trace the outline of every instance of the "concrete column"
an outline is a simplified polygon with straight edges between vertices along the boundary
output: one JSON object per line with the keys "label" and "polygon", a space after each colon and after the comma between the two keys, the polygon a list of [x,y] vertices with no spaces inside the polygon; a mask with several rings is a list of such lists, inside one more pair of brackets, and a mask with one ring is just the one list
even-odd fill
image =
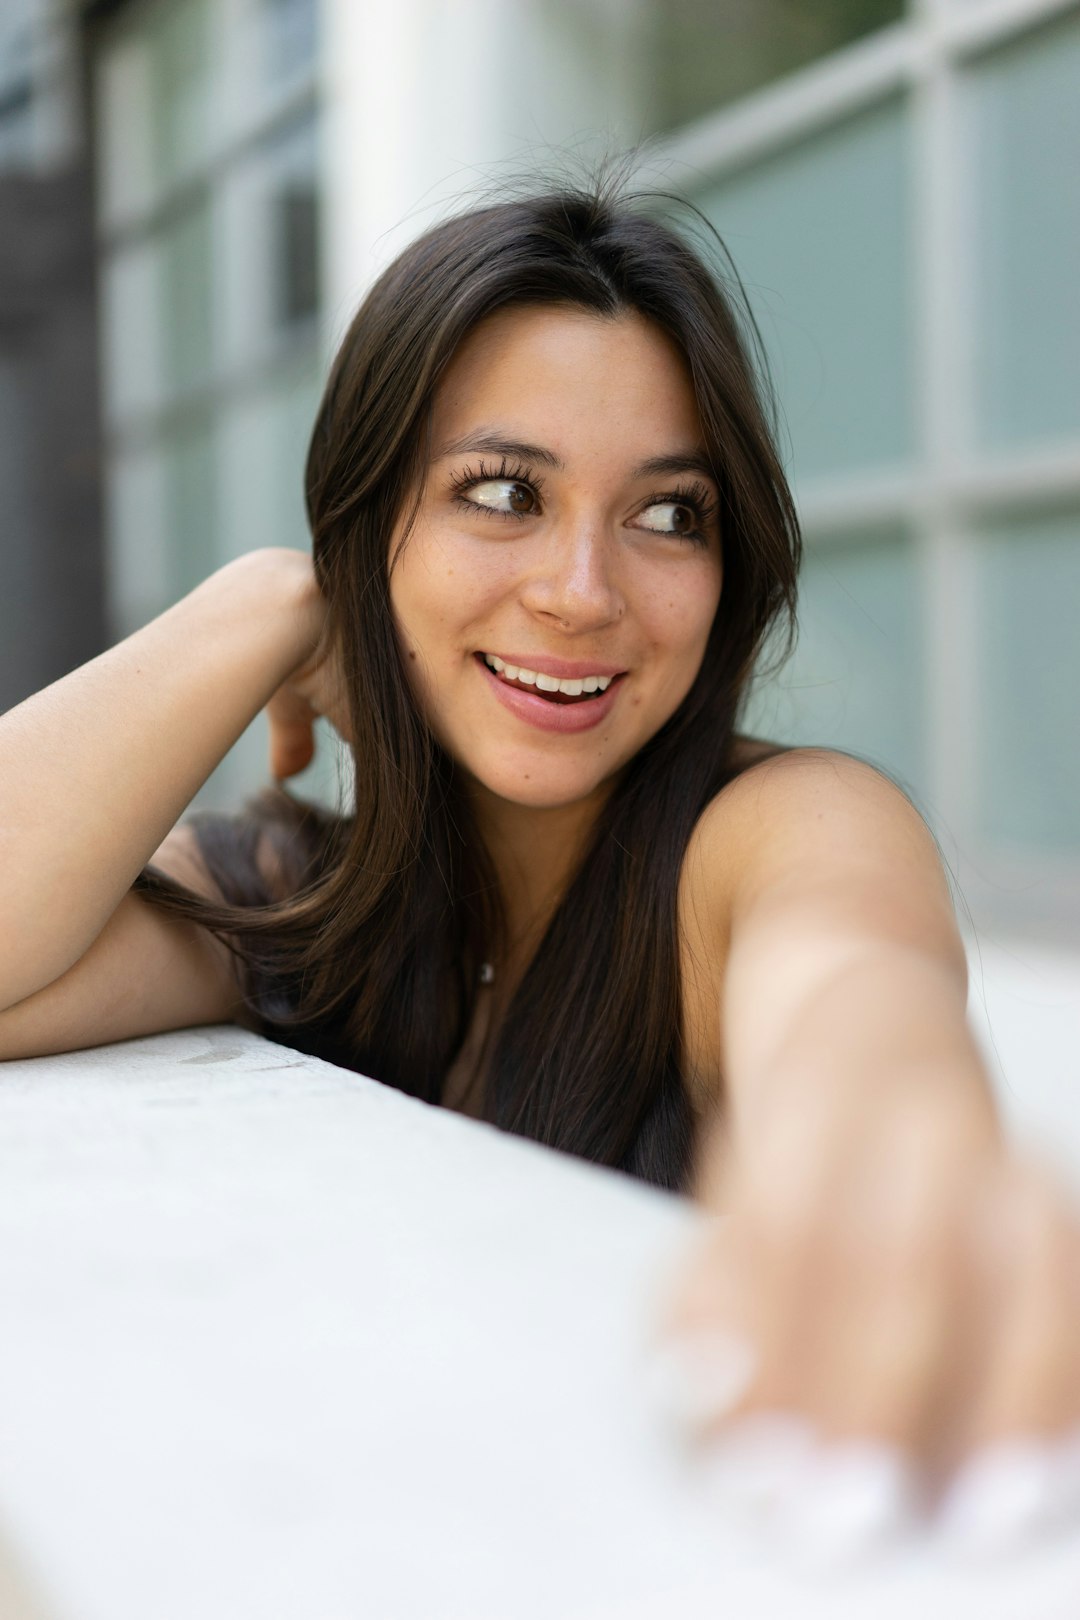
{"label": "concrete column", "polygon": [[638,138],[643,60],[640,0],[617,5],[605,0],[397,0],[391,5],[356,5],[350,0],[324,0],[322,81],[325,87],[326,273],[327,344],[337,342],[367,285],[404,245],[434,220],[497,189],[499,180],[553,171],[578,173],[601,152],[621,150]]}

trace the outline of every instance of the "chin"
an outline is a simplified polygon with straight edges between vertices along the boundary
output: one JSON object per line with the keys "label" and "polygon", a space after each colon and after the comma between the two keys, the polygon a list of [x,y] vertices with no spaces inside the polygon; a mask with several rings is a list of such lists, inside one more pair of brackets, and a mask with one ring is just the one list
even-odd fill
{"label": "chin", "polygon": [[609,777],[552,769],[550,765],[531,763],[519,770],[509,770],[504,767],[491,770],[468,770],[472,780],[493,797],[531,809],[560,809],[588,800],[603,789]]}

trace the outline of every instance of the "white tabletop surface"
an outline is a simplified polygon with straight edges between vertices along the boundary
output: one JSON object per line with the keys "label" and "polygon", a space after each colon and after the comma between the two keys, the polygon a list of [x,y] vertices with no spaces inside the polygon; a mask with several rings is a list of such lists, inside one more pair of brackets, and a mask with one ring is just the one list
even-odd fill
{"label": "white tabletop surface", "polygon": [[980,1568],[955,1564],[926,1534],[846,1574],[809,1572],[748,1541],[717,1509],[647,1394],[645,1352],[657,1294],[699,1218],[681,1201],[426,1105],[228,1026],[0,1067],[0,1531],[0,1620],[503,1620],[780,1620],[828,1615],[829,1620],[1075,1620],[1080,1613],[1080,1543],[1058,1542]]}

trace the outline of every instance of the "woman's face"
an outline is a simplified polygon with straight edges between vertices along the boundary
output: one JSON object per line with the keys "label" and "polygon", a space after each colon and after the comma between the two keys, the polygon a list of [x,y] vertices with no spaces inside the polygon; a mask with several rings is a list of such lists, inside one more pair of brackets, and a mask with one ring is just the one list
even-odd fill
{"label": "woman's face", "polygon": [[565,806],[588,798],[606,785],[677,709],[699,671],[722,586],[718,499],[685,362],[671,340],[636,313],[607,320],[568,306],[526,307],[498,311],[473,330],[450,364],[434,403],[430,462],[414,529],[392,567],[389,594],[415,692],[441,744],[472,779],[501,799],[537,807]]}

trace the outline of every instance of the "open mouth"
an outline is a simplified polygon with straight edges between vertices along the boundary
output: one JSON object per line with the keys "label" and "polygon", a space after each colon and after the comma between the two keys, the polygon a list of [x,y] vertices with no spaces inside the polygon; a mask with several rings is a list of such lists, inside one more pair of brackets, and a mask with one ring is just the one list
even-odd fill
{"label": "open mouth", "polygon": [[560,679],[526,668],[507,663],[495,654],[477,653],[476,657],[504,684],[525,691],[554,705],[564,706],[583,704],[603,694],[613,682],[620,680],[622,676],[590,674],[580,678]]}

